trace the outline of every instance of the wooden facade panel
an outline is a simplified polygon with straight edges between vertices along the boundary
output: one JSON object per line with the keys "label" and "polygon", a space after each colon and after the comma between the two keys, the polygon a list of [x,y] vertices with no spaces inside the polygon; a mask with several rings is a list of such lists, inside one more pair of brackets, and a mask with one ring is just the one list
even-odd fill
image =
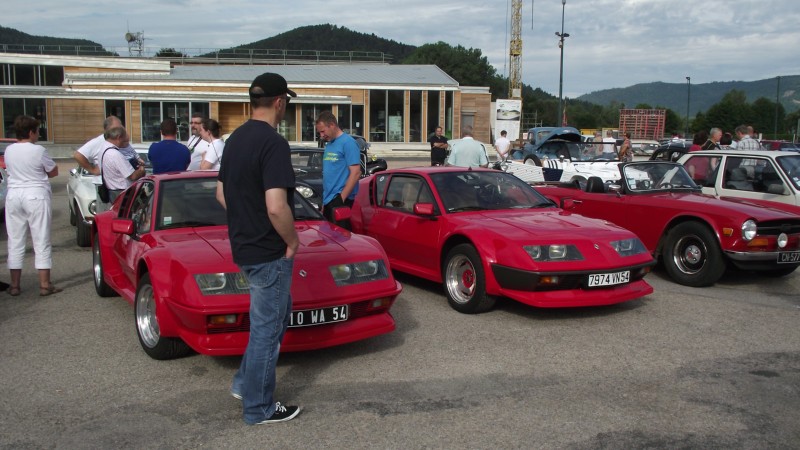
{"label": "wooden facade panel", "polygon": [[52,102],[51,116],[49,121],[53,142],[57,144],[74,144],[81,145],[101,133],[105,110],[104,100],[61,99],[56,97]]}
{"label": "wooden facade panel", "polygon": [[249,119],[249,114],[250,108],[249,103],[218,102],[218,114],[216,117],[220,124],[221,132],[224,134],[228,134],[232,132],[247,120]]}

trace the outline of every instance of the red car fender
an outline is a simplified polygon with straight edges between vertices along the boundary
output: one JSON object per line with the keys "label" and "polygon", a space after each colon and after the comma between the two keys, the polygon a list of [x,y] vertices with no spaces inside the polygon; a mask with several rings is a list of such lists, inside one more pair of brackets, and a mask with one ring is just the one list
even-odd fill
{"label": "red car fender", "polygon": [[101,263],[103,268],[104,279],[109,286],[117,292],[127,301],[132,304],[134,300],[135,288],[132,293],[130,287],[122,284],[125,276],[120,266],[113,255],[113,242],[116,234],[112,231],[110,222],[115,217],[115,213],[108,212],[95,215],[92,226],[92,245],[95,246],[95,236],[100,246]]}
{"label": "red car fender", "polygon": [[179,337],[179,323],[172,310],[163,299],[172,298],[180,292],[183,287],[176,281],[186,279],[186,275],[175,275],[171,268],[173,264],[168,252],[156,248],[147,253],[137,265],[137,291],[139,281],[145,274],[149,274],[156,302],[157,317],[161,335],[165,337]]}

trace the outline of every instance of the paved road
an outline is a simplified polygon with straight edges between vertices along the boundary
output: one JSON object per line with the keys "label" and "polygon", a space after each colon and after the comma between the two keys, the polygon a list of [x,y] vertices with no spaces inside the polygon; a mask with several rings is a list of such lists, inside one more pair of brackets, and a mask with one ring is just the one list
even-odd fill
{"label": "paved road", "polygon": [[[74,246],[74,228],[68,224],[64,186],[66,169],[54,182],[54,280],[65,292],[40,299],[29,256],[20,297],[0,296],[0,448],[387,448],[559,448],[582,449],[627,448],[799,448],[800,436],[800,274],[775,280],[737,272],[725,276],[714,288],[696,289],[675,285],[659,270],[647,277],[656,292],[646,298],[611,307],[546,311],[502,301],[494,311],[475,316],[461,315],[449,308],[440,286],[401,275],[404,291],[393,309],[398,329],[392,334],[333,349],[282,356],[278,369],[278,399],[303,404],[304,412],[290,423],[248,428],[241,420],[239,403],[228,395],[228,386],[240,359],[193,356],[174,361],[156,362],[142,353],[134,329],[132,308],[120,298],[101,299],[94,294],[90,273],[91,251]],[[0,241],[0,261],[6,258],[5,243]]]}

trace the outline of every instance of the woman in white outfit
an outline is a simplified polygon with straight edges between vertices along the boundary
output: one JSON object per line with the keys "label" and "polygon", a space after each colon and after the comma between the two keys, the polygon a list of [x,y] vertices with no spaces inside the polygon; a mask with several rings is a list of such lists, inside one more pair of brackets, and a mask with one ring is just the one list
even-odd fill
{"label": "woman in white outfit", "polygon": [[5,161],[8,173],[8,187],[5,216],[8,239],[8,266],[11,278],[11,284],[7,292],[14,297],[20,294],[21,271],[23,266],[27,233],[29,228],[35,255],[35,267],[38,271],[41,297],[62,291],[51,283],[50,270],[52,265],[51,248],[51,188],[49,179],[58,175],[58,167],[48,154],[45,148],[36,144],[39,138],[39,120],[29,116],[20,116],[13,122],[18,142],[8,146],[5,152]]}
{"label": "woman in white outfit", "polygon": [[218,121],[211,119],[203,119],[201,127],[199,132],[202,139],[208,143],[208,149],[205,154],[204,158],[200,165],[200,170],[219,170],[221,158],[224,148],[224,141],[221,140],[220,127]]}

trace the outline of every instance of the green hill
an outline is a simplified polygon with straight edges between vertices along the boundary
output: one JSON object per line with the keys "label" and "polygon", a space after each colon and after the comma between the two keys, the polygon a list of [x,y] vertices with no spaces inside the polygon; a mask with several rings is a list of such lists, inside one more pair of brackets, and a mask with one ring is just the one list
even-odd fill
{"label": "green hill", "polygon": [[[641,103],[663,106],[671,109],[681,114],[685,114],[687,107],[687,83],[678,83],[653,82],[630,86],[625,88],[617,88],[598,91],[580,96],[576,99],[602,105],[606,105],[616,102],[631,107]],[[745,92],[749,103],[761,97],[774,101],[776,97],[777,83],[776,77],[752,82],[737,81],[717,82],[698,84],[691,83],[690,102],[690,115],[694,116],[697,112],[703,112],[721,100],[724,95],[734,89]],[[800,109],[800,75],[782,76],[780,82],[780,101],[788,113]]]}
{"label": "green hill", "polygon": [[74,39],[32,35],[10,28],[0,26],[0,43],[7,45],[7,51],[19,53],[38,53],[43,52],[49,54],[76,54],[76,48],[80,47],[82,55],[90,54],[99,55],[111,55],[111,53],[106,51],[101,44],[85,39]]}
{"label": "green hill", "polygon": [[413,52],[416,47],[379,37],[374,34],[367,34],[354,31],[347,28],[329,24],[322,24],[299,27],[289,31],[261,40],[228,49],[220,50],[219,55],[242,55],[242,50],[259,49],[272,49],[300,51],[308,51],[308,58],[315,58],[313,51],[336,52],[382,52],[390,58],[390,62],[399,62]]}

